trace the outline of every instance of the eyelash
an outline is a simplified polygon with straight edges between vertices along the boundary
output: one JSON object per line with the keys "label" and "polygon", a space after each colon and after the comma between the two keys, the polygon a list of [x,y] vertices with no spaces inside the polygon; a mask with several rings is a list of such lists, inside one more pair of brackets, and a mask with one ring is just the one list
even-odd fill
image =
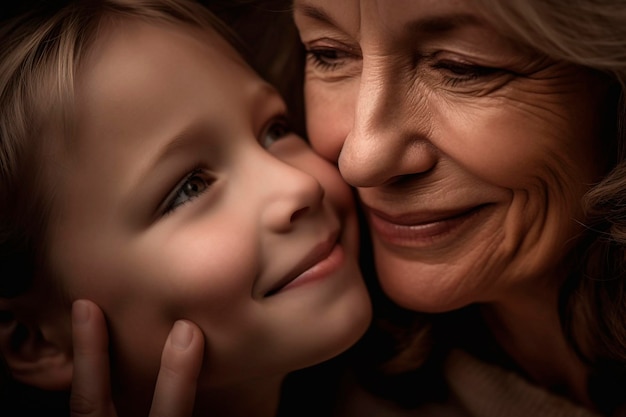
{"label": "eyelash", "polygon": [[[190,172],[176,187],[176,191],[171,196],[166,199],[167,203],[163,211],[163,215],[169,214],[203,194],[213,184],[214,179],[208,176],[203,168],[197,167]],[[285,117],[279,117],[272,120],[263,131],[262,136],[264,139],[262,144],[266,149],[276,141],[283,137],[287,136],[291,131],[288,121]],[[188,197],[185,201],[177,203],[178,200],[183,197],[186,192],[185,187],[190,184],[193,179],[199,179],[203,182],[204,189],[197,191],[197,194]],[[265,137],[270,134],[274,133],[273,130],[278,126],[278,132],[269,144],[265,141]]]}
{"label": "eyelash", "polygon": [[306,57],[313,67],[322,71],[333,71],[342,65],[342,60],[356,57],[355,55],[348,52],[342,51],[335,48],[325,47],[310,48],[306,52]]}
{"label": "eyelash", "polygon": [[[445,61],[438,61],[430,66],[434,69],[447,72],[445,83],[450,86],[454,87],[466,82],[473,81],[494,75],[501,70],[495,68],[443,60]],[[306,55],[307,59],[315,69],[322,71],[331,71],[335,70],[342,65],[341,61],[350,57],[350,54],[334,48],[311,48],[306,51]]]}
{"label": "eyelash", "polygon": [[[262,144],[264,148],[268,148],[274,143],[278,140],[286,136],[292,132],[290,124],[288,120],[285,116],[280,116],[271,120],[267,126],[264,129],[261,134],[262,138],[261,144]],[[278,133],[275,135],[276,137],[272,139],[270,144],[266,139],[266,136],[277,131],[273,128],[278,128]]]}
{"label": "eyelash", "polygon": [[[208,189],[215,180],[211,178],[207,179],[207,176],[202,168],[194,168],[185,178],[185,179],[176,186],[176,190],[171,197],[168,197],[166,206],[163,211],[163,215],[167,215],[198,197],[208,190]],[[196,178],[201,179],[205,188],[197,192],[197,194],[189,197],[185,201],[177,203],[177,201],[188,191],[184,189],[187,185],[191,184],[191,180]]]}
{"label": "eyelash", "polygon": [[311,64],[315,68],[319,70],[326,71],[332,70],[336,68],[338,64],[336,63],[331,63],[327,61],[328,57],[324,57],[328,52],[333,50],[308,50],[306,54],[307,59]]}
{"label": "eyelash", "polygon": [[446,79],[445,82],[451,86],[455,86],[465,82],[468,82],[492,76],[500,71],[498,68],[486,67],[477,65],[460,63],[452,61],[439,61],[431,65],[433,69],[442,70],[449,74],[443,74]]}

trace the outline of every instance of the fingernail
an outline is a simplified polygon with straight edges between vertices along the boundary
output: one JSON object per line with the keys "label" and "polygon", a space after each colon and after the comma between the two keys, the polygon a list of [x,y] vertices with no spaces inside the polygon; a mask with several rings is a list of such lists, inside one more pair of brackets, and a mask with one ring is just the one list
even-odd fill
{"label": "fingernail", "polygon": [[186,349],[190,345],[192,338],[193,334],[192,329],[190,325],[184,321],[179,320],[175,324],[172,331],[171,338],[172,344],[177,347],[182,349]]}
{"label": "fingernail", "polygon": [[86,323],[89,319],[90,312],[89,311],[89,307],[86,301],[82,300],[76,300],[73,304],[72,311],[72,315],[74,324],[82,324]]}

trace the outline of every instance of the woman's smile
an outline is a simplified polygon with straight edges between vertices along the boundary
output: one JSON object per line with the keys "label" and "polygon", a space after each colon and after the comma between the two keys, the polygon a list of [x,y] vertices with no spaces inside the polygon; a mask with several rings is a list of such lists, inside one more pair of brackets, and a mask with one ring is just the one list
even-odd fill
{"label": "woman's smile", "polygon": [[461,208],[454,210],[405,213],[400,215],[390,215],[384,212],[370,208],[365,209],[368,215],[369,222],[375,237],[392,246],[419,248],[427,248],[443,244],[447,245],[450,239],[457,239],[460,235],[471,232],[477,228],[490,211],[488,209],[491,205],[486,204],[465,208]]}

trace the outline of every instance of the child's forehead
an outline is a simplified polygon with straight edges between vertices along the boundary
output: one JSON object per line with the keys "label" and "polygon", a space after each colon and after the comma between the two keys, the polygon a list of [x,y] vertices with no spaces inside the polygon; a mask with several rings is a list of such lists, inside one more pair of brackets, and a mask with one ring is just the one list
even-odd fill
{"label": "child's forehead", "polygon": [[139,19],[128,19],[106,25],[92,44],[79,68],[74,81],[75,85],[73,123],[75,128],[69,152],[74,155],[79,155],[84,147],[89,147],[99,131],[118,129],[129,131],[147,131],[155,126],[154,120],[172,120],[176,117],[201,117],[196,115],[197,109],[206,109],[210,99],[230,102],[232,96],[239,97],[241,89],[252,88],[264,82],[247,64],[236,50],[217,32],[208,28],[200,28],[189,25]]}
{"label": "child's forehead", "polygon": [[249,66],[233,45],[218,32],[215,28],[208,25],[201,26],[181,21],[174,21],[131,16],[133,17],[117,17],[103,23],[89,51],[87,51],[86,58],[87,65],[96,61],[106,52],[110,55],[118,55],[127,52],[132,52],[127,58],[132,61],[133,53],[143,50],[154,53],[160,51],[173,54],[196,54],[198,58],[211,54],[216,56],[222,62],[231,61],[240,65]]}
{"label": "child's forehead", "polygon": [[227,115],[252,115],[254,112],[249,105],[253,92],[266,85],[265,81],[249,67],[234,48],[216,32],[186,25],[177,25],[139,21],[128,21],[123,24],[109,25],[93,46],[89,56],[84,60],[76,78],[74,123],[76,140],[70,152],[77,155],[85,148],[91,148],[94,142],[106,132],[112,132],[111,137],[142,137],[160,125],[161,130],[174,129],[192,119],[201,120],[205,123],[228,110]]}
{"label": "child's forehead", "polygon": [[189,85],[200,84],[208,79],[220,78],[224,76],[224,68],[228,68],[233,76],[247,79],[260,78],[249,66],[233,46],[213,29],[197,27],[182,23],[178,24],[167,22],[138,19],[125,19],[108,25],[100,31],[91,48],[87,53],[76,75],[76,98],[79,110],[85,104],[85,100],[97,99],[106,102],[120,97],[126,99],[136,92],[138,97],[142,97],[142,90],[149,89],[153,92],[162,90],[161,86],[155,91],[152,81],[158,79],[168,82],[168,75],[172,79],[186,76],[185,84]]}

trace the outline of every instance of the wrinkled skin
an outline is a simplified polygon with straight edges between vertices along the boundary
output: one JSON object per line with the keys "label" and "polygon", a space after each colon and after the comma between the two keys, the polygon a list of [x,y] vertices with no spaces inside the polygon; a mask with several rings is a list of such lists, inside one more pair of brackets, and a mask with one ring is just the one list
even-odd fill
{"label": "wrinkled skin", "polygon": [[555,61],[520,46],[496,31],[474,2],[447,0],[371,0],[336,2],[329,0],[296,0],[294,17],[303,43],[308,52],[305,83],[307,126],[313,148],[332,161],[336,161],[345,180],[356,187],[370,222],[379,277],[384,290],[402,306],[421,311],[447,311],[475,302],[500,302],[550,289],[550,298],[564,277],[563,261],[581,228],[581,196],[605,170],[602,154],[607,151],[602,129],[607,80],[583,68]]}

